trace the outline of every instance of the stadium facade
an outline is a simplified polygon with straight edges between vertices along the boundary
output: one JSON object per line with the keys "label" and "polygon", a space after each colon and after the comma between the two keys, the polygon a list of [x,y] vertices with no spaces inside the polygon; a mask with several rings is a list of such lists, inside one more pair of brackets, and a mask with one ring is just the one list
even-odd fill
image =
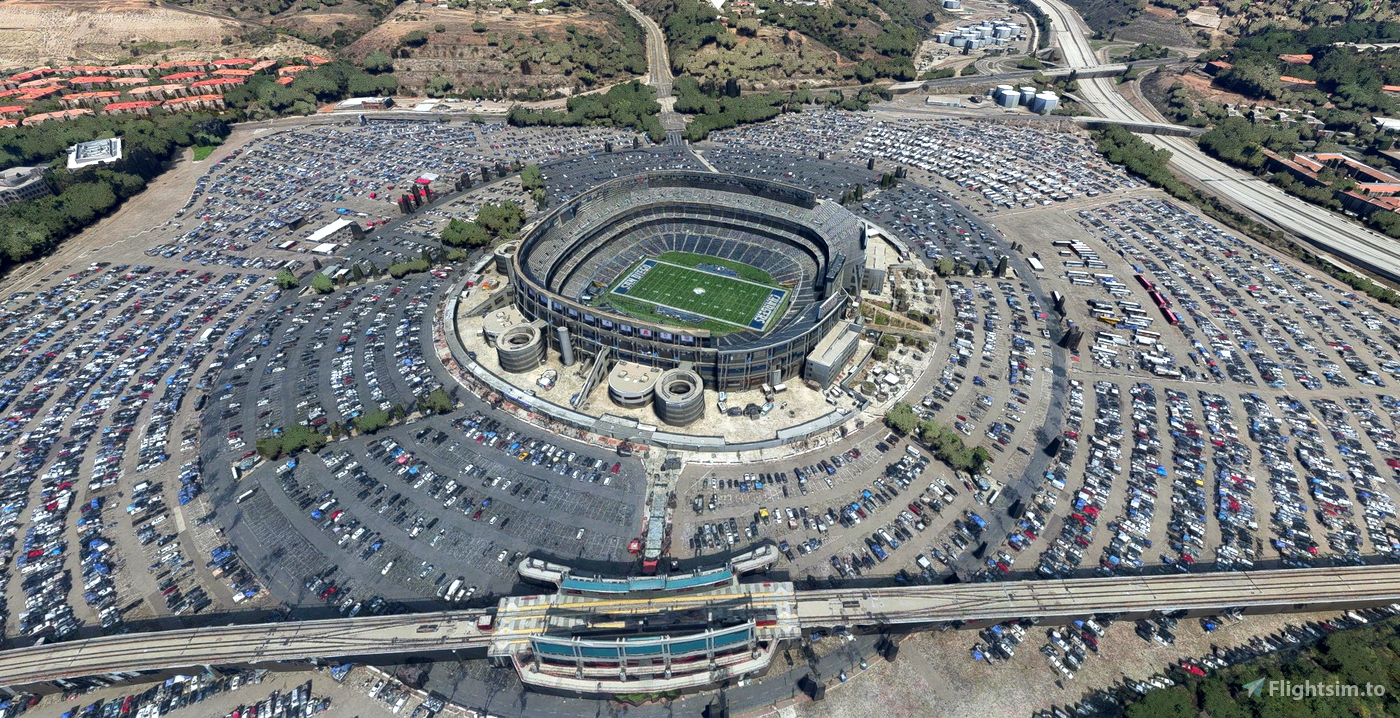
{"label": "stadium facade", "polygon": [[[819,200],[812,192],[784,184],[727,174],[686,171],[659,171],[617,179],[593,188],[553,209],[525,232],[508,265],[516,306],[530,322],[551,327],[538,333],[560,356],[601,356],[665,369],[686,368],[698,374],[707,389],[726,391],[775,385],[801,375],[805,360],[829,333],[846,331],[851,300],[860,290],[866,238],[861,221],[838,204]],[[713,331],[684,309],[660,305],[655,315],[643,318],[610,305],[609,294],[641,261],[669,253],[701,255],[728,265],[752,267],[773,280],[775,297],[782,296],[781,317],[755,315],[752,326],[735,326],[736,331]]]}

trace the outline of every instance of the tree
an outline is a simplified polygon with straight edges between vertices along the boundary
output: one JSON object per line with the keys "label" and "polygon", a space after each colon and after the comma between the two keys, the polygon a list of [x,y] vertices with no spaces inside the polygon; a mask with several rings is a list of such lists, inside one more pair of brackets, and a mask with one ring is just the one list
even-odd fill
{"label": "tree", "polygon": [[328,294],[335,290],[332,280],[324,274],[318,272],[313,277],[311,283],[311,288],[319,294]]}
{"label": "tree", "polygon": [[1139,701],[1128,707],[1126,713],[1129,718],[1195,718],[1198,714],[1188,694],[1183,691],[1171,690],[1157,690],[1149,692]]}
{"label": "tree", "polygon": [[426,43],[428,39],[427,33],[421,30],[415,30],[407,33],[400,38],[400,44],[409,47],[419,47]]}
{"label": "tree", "polygon": [[495,238],[514,239],[516,234],[523,224],[524,218],[524,213],[521,207],[515,202],[508,201],[499,203],[486,203],[479,209],[476,222]]}
{"label": "tree", "polygon": [[430,266],[429,262],[421,258],[411,260],[394,264],[389,267],[388,271],[391,277],[397,279],[412,273],[416,273],[426,271]]}
{"label": "tree", "polygon": [[440,387],[435,389],[427,395],[423,401],[423,408],[425,413],[430,412],[440,414],[445,414],[450,412],[455,408],[455,404],[450,395],[442,388]]}
{"label": "tree", "polygon": [[885,415],[885,423],[891,429],[901,434],[907,434],[913,431],[918,425],[918,418],[909,404],[905,402],[899,402]]}
{"label": "tree", "polygon": [[378,74],[390,72],[394,69],[391,58],[382,51],[375,51],[368,54],[365,58],[363,62],[364,69],[368,72]]}
{"label": "tree", "polygon": [[955,269],[954,261],[950,258],[946,257],[940,257],[935,263],[934,270],[940,276],[949,276],[953,274]]}
{"label": "tree", "polygon": [[521,177],[522,187],[525,191],[530,192],[544,187],[541,171],[538,165],[530,165],[521,170]]}
{"label": "tree", "polygon": [[296,276],[289,269],[283,268],[276,276],[274,280],[278,287],[284,290],[290,290],[298,287],[300,283]]}
{"label": "tree", "polygon": [[388,425],[390,420],[390,416],[388,412],[381,410],[367,413],[361,415],[354,420],[355,427],[362,433],[371,434]]}
{"label": "tree", "polygon": [[464,222],[454,218],[442,232],[440,238],[443,243],[455,247],[477,247],[489,245],[492,237],[489,232],[476,222]]}
{"label": "tree", "polygon": [[445,97],[454,87],[452,80],[444,76],[436,76],[428,80],[425,86],[425,92],[429,97],[438,98]]}
{"label": "tree", "polygon": [[258,438],[255,444],[258,454],[266,460],[274,460],[282,455],[281,442],[277,436]]}

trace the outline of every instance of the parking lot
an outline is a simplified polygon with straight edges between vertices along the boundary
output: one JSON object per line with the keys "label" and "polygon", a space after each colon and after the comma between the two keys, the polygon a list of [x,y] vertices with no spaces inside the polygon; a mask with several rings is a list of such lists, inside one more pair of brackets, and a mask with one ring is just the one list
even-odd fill
{"label": "parking lot", "polygon": [[[1038,490],[978,507],[1013,476],[970,497],[940,496],[939,477],[955,489],[961,483],[943,465],[924,466],[856,466],[849,488],[807,482],[803,488],[828,492],[815,512],[813,496],[780,495],[791,483],[729,491],[729,482],[752,474],[794,477],[792,466],[757,466],[700,480],[682,504],[701,498],[698,517],[685,519],[681,534],[707,552],[760,534],[797,546],[796,575],[842,576],[880,550],[892,559],[891,542],[861,529],[853,562],[842,559],[841,540],[804,519],[794,537],[777,518],[794,502],[799,516],[840,516],[836,494],[853,491],[864,515],[887,503],[880,527],[903,545],[924,527],[913,543],[921,548],[875,573],[940,574],[939,557],[965,556],[983,542],[980,575],[1050,577],[1150,570],[1186,571],[1356,561],[1393,552],[1393,496],[1386,480],[1394,455],[1391,395],[1358,391],[1382,388],[1394,370],[1395,320],[1368,301],[1273,258],[1171,202],[1137,198],[1139,184],[1086,152],[1083,140],[1045,130],[964,123],[870,122],[818,113],[813,122],[783,121],[722,133],[707,156],[728,170],[774,177],[818,163],[810,149],[801,156],[759,155],[753,148],[816,146],[832,160],[896,159],[929,173],[948,196],[906,182],[863,199],[861,211],[933,262],[946,257],[971,265],[1005,235],[1013,238],[1045,268],[1019,274],[1039,280],[1035,293],[1009,280],[951,279],[946,282],[955,325],[942,343],[970,354],[991,350],[995,367],[970,378],[956,357],[910,398],[967,439],[992,448],[1045,448],[1052,436],[1028,445],[1018,427],[1043,422],[1035,381],[1051,344],[1032,322],[1043,317],[1083,333],[1082,347],[1070,358],[1063,430]],[[920,494],[957,509],[926,521],[907,504],[927,507]],[[980,522],[1002,518],[1010,508],[1018,515],[1003,535],[986,531]],[[912,497],[898,498],[890,474],[909,477]],[[977,227],[1006,213],[990,237]],[[1004,360],[997,345],[1008,335],[1013,352]],[[1008,332],[996,304],[1014,313]],[[976,207],[975,217],[955,209],[958,200]],[[1053,173],[1032,175],[1030,157]],[[949,397],[972,378],[975,391]]]}
{"label": "parking lot", "polygon": [[[517,588],[513,562],[529,553],[616,574],[631,569],[646,483],[640,462],[527,423],[468,391],[437,361],[431,327],[456,266],[395,278],[367,276],[325,295],[279,290],[270,278],[282,266],[307,272],[314,258],[301,242],[315,228],[345,215],[376,229],[315,261],[389,263],[419,256],[451,217],[470,218],[485,201],[523,200],[518,180],[493,179],[402,217],[390,197],[428,172],[446,178],[514,161],[545,163],[549,204],[631,172],[705,165],[678,147],[631,151],[632,135],[604,129],[522,130],[495,125],[412,123],[313,127],[267,135],[213,165],[155,230],[86,263],[10,280],[0,297],[0,509],[4,635],[27,641],[217,620],[223,611],[359,615],[406,609],[486,605]],[[1395,512],[1400,406],[1400,316],[1297,264],[1276,258],[1104,163],[1079,134],[987,123],[880,121],[868,114],[818,111],[718,133],[697,149],[717,169],[809,186],[833,201],[860,185],[861,198],[847,205],[887,234],[926,280],[902,288],[935,317],[927,329],[854,378],[893,376],[914,413],[989,458],[982,476],[952,470],[925,441],[894,434],[873,414],[845,438],[778,462],[687,466],[677,484],[671,553],[704,560],[771,539],[785,556],[778,568],[803,584],[1008,580],[1388,561],[1400,548]],[[319,454],[258,462],[257,445],[302,425],[324,432],[330,443]],[[1083,630],[1050,641],[1060,667],[1088,649]],[[878,177],[903,165],[910,176],[882,189]],[[427,399],[445,391],[451,411],[429,411]],[[383,413],[382,427],[352,431],[358,420]],[[1000,636],[974,638],[995,661]],[[1143,640],[1166,641],[1158,624]]]}
{"label": "parking lot", "polygon": [[[520,198],[519,183],[498,180],[442,205],[401,219],[384,189],[410,183],[429,169],[443,176],[501,163],[547,161],[570,152],[602,150],[607,141],[630,147],[632,135],[608,130],[518,130],[500,125],[413,125],[323,126],[270,134],[230,152],[195,179],[186,204],[175,207],[149,231],[88,253],[94,262],[16,274],[0,302],[0,329],[7,349],[0,359],[0,519],[5,522],[2,620],[5,636],[57,639],[150,624],[175,627],[230,609],[255,612],[305,602],[308,582],[340,564],[356,587],[373,585],[344,610],[384,610],[393,601],[433,598],[440,576],[457,564],[481,565],[479,595],[509,589],[514,576],[498,555],[539,548],[622,561],[628,538],[635,534],[641,481],[635,464],[556,492],[547,504],[503,505],[492,534],[485,538],[455,523],[439,526],[421,542],[443,547],[429,575],[407,550],[415,539],[393,521],[400,515],[344,511],[344,522],[377,518],[374,563],[355,558],[372,542],[342,542],[343,534],[314,522],[275,480],[240,484],[229,469],[251,457],[257,440],[300,420],[342,421],[396,403],[414,410],[418,399],[443,384],[426,362],[424,323],[441,297],[441,274],[353,286],[327,299],[281,293],[269,278],[282,266],[305,272],[311,259],[294,244],[319,224],[346,215],[387,230],[375,240],[349,244],[343,256],[387,263],[417,257],[435,229],[453,216],[470,217],[482,202]],[[464,466],[460,435],[421,463],[443,476],[456,476]],[[313,461],[302,466],[294,491],[319,495],[341,483]],[[531,514],[586,517],[592,531],[582,538],[572,520],[532,520]],[[385,431],[411,446],[421,443],[400,424]],[[522,472],[502,457],[491,471],[546,475],[545,470]],[[449,431],[455,415],[420,420]]]}

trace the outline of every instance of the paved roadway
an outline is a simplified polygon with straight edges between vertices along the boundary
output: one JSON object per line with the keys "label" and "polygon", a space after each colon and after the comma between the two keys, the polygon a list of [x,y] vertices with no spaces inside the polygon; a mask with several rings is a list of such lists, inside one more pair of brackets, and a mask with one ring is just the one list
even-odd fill
{"label": "paved roadway", "polygon": [[[968,583],[948,585],[797,592],[795,609],[802,626],[918,624],[943,621],[995,621],[1038,615],[1052,623],[1104,613],[1142,615],[1155,611],[1191,610],[1205,614],[1236,606],[1263,612],[1339,609],[1400,602],[1400,565],[1040,581],[1021,583]],[[0,673],[6,686],[17,687],[50,680],[129,671],[172,669],[203,665],[421,653],[485,647],[493,635],[476,631],[477,610],[199,628],[119,635],[10,650],[0,653]],[[613,614],[675,610],[747,601],[752,608],[763,608],[764,601],[789,600],[785,591],[765,592],[761,589],[748,595],[680,595],[571,602],[566,610],[581,611],[591,602]]]}
{"label": "paved roadway", "polygon": [[[1280,229],[1392,279],[1400,280],[1400,244],[1347,218],[1288,195],[1280,189],[1248,173],[1233,168],[1208,156],[1189,138],[1148,135],[1143,139],[1156,147],[1172,151],[1171,166],[1208,191],[1267,225]],[[1052,41],[1060,48],[1068,67],[1087,70],[1100,64],[1089,43],[1090,30],[1077,13],[1061,0],[1032,0],[1052,18]],[[1156,122],[1122,97],[1112,78],[1088,78],[1079,81],[1079,96],[1099,114],[1109,119],[1132,122]]]}
{"label": "paved roadway", "polygon": [[677,133],[685,129],[685,120],[673,110],[672,86],[673,80],[665,37],[657,23],[627,0],[616,0],[641,27],[647,33],[647,57],[649,69],[648,83],[656,90],[658,100],[662,109],[660,120],[663,127],[668,133],[668,144],[680,145],[679,135],[669,137],[669,133]]}

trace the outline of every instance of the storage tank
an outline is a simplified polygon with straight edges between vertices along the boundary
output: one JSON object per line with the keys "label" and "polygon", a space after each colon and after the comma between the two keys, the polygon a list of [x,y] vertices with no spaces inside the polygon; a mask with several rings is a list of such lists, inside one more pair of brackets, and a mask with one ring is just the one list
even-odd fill
{"label": "storage tank", "polygon": [[1014,31],[1013,26],[1004,25],[996,27],[994,31],[994,37],[1003,39],[1011,37]]}
{"label": "storage tank", "polygon": [[1052,92],[1047,91],[1036,94],[1031,105],[1031,109],[1036,112],[1042,114],[1048,114],[1054,111],[1058,106],[1058,97]]}
{"label": "storage tank", "polygon": [[954,36],[951,32],[942,32],[935,35],[936,42],[940,44],[948,44]]}
{"label": "storage tank", "polygon": [[1035,87],[1031,86],[1022,86],[1020,89],[1020,104],[1029,105],[1036,95],[1037,91]]}
{"label": "storage tank", "polygon": [[1007,108],[1014,108],[1019,105],[1020,95],[1013,89],[1009,88],[1005,90],[999,89],[995,99],[998,105]]}
{"label": "storage tank", "polygon": [[950,44],[954,47],[962,47],[966,46],[968,42],[968,38],[960,35],[953,38],[952,39]]}
{"label": "storage tank", "polygon": [[942,5],[944,9],[956,10],[961,9],[961,0],[943,0]]}

